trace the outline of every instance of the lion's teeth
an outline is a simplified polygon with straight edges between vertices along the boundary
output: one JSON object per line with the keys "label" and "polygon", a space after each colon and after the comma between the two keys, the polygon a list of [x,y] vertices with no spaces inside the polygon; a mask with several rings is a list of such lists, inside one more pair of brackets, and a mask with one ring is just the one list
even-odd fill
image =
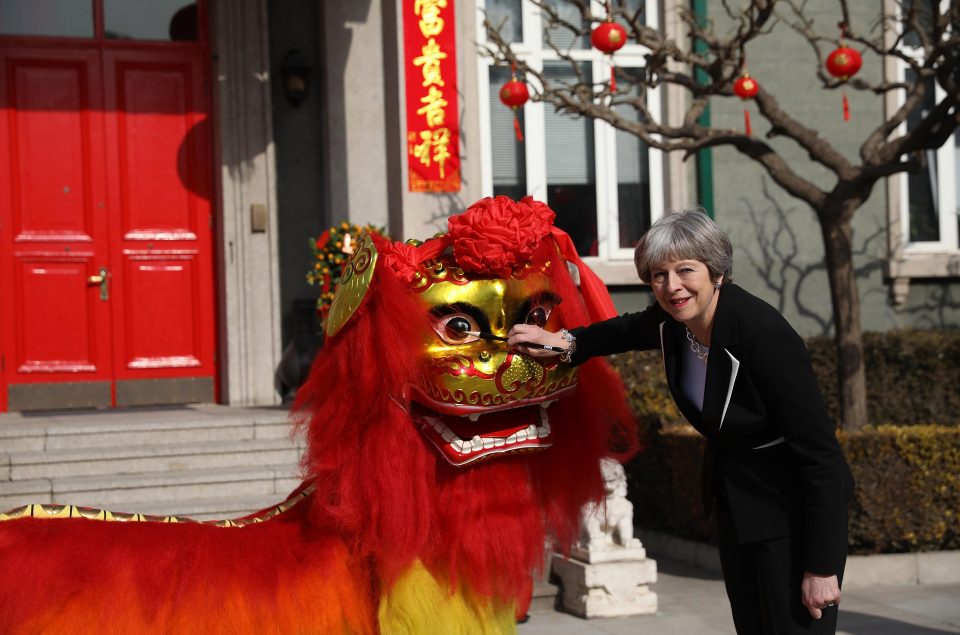
{"label": "lion's teeth", "polygon": [[497,447],[502,447],[506,444],[506,440],[502,438],[496,438],[492,441],[494,441],[494,446]]}
{"label": "lion's teeth", "polygon": [[515,434],[516,438],[516,441],[519,442],[526,440],[528,438],[526,429],[524,429],[519,431]]}
{"label": "lion's teeth", "polygon": [[536,439],[538,436],[538,430],[535,425],[531,424],[525,429],[527,434],[527,439]]}
{"label": "lion's teeth", "polygon": [[480,413],[471,413],[468,417],[470,421],[475,422],[480,418]]}
{"label": "lion's teeth", "polygon": [[546,409],[539,409],[539,419],[542,425],[546,425],[549,420],[548,413]]}
{"label": "lion's teeth", "polygon": [[462,440],[458,439],[450,442],[451,447],[458,452],[463,452],[464,448],[464,444]]}
{"label": "lion's teeth", "polygon": [[518,437],[517,433],[515,433],[506,438],[505,443],[508,444],[516,443],[518,441]]}
{"label": "lion's teeth", "polygon": [[457,436],[448,428],[444,428],[441,434],[442,437],[445,442],[450,442],[454,440]]}
{"label": "lion's teeth", "polygon": [[545,401],[540,403],[540,408],[544,410],[545,410],[551,406],[557,400],[553,400],[549,401]]}
{"label": "lion's teeth", "polygon": [[472,449],[476,451],[483,449],[483,441],[479,435],[475,435],[471,441]]}
{"label": "lion's teeth", "polygon": [[494,439],[486,438],[488,439],[483,439],[483,448],[485,449],[489,449],[494,447]]}

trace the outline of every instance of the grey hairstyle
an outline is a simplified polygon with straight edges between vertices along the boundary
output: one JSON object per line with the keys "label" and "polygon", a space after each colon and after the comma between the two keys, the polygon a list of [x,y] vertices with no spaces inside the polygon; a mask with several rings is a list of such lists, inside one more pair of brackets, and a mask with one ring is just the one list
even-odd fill
{"label": "grey hairstyle", "polygon": [[648,284],[651,279],[651,268],[672,260],[696,260],[706,264],[712,280],[716,281],[723,275],[723,282],[732,282],[732,244],[727,236],[712,219],[708,217],[702,207],[698,207],[668,212],[653,224],[641,238],[635,249],[634,259],[639,278]]}

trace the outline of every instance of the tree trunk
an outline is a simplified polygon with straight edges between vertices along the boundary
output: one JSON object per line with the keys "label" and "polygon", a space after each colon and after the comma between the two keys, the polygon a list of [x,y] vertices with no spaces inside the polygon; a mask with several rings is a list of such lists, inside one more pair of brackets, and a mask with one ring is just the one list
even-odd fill
{"label": "tree trunk", "polygon": [[821,214],[821,224],[832,303],[837,354],[837,378],[840,390],[841,404],[841,427],[848,431],[861,430],[867,423],[867,410],[865,368],[863,350],[859,298],[852,259],[851,228],[849,220],[832,220],[842,215]]}

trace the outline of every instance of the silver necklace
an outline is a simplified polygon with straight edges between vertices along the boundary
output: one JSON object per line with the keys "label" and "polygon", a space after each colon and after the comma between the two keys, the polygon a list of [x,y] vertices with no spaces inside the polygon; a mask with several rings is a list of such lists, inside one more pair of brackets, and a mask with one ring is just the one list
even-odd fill
{"label": "silver necklace", "polygon": [[705,365],[708,361],[709,350],[704,350],[688,327],[685,326],[686,334],[691,350]]}

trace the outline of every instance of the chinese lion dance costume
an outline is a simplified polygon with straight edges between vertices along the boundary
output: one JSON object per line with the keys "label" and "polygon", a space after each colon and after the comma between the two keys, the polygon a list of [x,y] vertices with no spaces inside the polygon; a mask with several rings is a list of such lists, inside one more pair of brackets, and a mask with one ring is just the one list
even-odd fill
{"label": "chinese lion dance costume", "polygon": [[[244,518],[220,522],[124,514],[72,506],[28,505],[0,516],[0,633],[16,633],[490,633],[515,633],[515,610],[529,599],[532,572],[543,566],[545,538],[563,550],[578,538],[580,507],[605,495],[598,459],[616,452],[623,458],[636,449],[636,432],[619,378],[599,359],[575,368],[557,361],[543,363],[509,349],[503,341],[467,334],[465,330],[504,337],[513,324],[524,321],[557,330],[612,315],[613,306],[601,282],[578,258],[568,235],[553,226],[554,213],[542,202],[484,199],[449,220],[448,232],[419,244],[391,242],[377,235],[363,235],[344,273],[325,325],[326,342],[294,404],[293,419],[307,435],[303,483],[283,504]],[[567,264],[579,268],[579,290]]]}

